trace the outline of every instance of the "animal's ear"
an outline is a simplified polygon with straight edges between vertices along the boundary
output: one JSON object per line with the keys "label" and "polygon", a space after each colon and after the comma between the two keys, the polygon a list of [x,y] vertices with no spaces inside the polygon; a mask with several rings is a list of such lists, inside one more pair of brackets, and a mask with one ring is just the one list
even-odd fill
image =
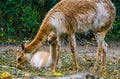
{"label": "animal's ear", "polygon": [[20,45],[22,46],[22,51],[26,52],[25,51],[25,47],[24,44]]}

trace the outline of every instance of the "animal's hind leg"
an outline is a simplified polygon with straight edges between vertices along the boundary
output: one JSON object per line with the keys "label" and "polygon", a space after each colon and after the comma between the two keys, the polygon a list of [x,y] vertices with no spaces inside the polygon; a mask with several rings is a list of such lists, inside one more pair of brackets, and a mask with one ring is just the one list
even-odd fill
{"label": "animal's hind leg", "polygon": [[103,53],[103,57],[102,61],[103,59],[102,66],[104,69],[106,60],[106,55],[107,49],[106,44],[104,40],[106,33],[106,31],[102,31],[104,32],[100,32],[95,34],[97,42],[98,42],[97,55],[95,64],[93,70],[95,73],[97,71],[97,67],[99,62],[101,53]]}
{"label": "animal's hind leg", "polygon": [[104,69],[105,68],[106,58],[107,49],[107,45],[105,41],[104,41],[102,45],[103,49],[103,54],[102,63],[102,67],[100,68]]}
{"label": "animal's hind leg", "polygon": [[74,65],[75,69],[76,69],[80,68],[79,67],[76,57],[75,52],[76,54],[76,43],[75,34],[71,34],[73,35],[69,35],[69,39],[71,48],[71,51],[72,53],[75,66]]}

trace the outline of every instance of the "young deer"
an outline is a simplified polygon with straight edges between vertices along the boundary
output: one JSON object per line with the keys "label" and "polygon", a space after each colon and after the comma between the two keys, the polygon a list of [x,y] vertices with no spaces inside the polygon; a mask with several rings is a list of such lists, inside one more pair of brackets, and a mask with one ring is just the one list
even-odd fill
{"label": "young deer", "polygon": [[115,16],[115,8],[111,1],[109,0],[62,0],[56,4],[48,13],[42,23],[38,32],[35,37],[28,45],[22,46],[22,51],[18,51],[22,53],[23,53],[23,55],[18,57],[17,56],[18,60],[23,56],[28,53],[35,53],[42,45],[45,41],[46,41],[47,37],[52,30],[56,31],[58,38],[58,43],[60,47],[60,51],[61,49],[61,45],[63,38],[63,36],[66,32],[68,35],[71,48],[71,51],[73,55],[73,58],[75,66],[73,67],[77,68],[79,67],[77,61],[75,54],[76,52],[76,44],[75,33],[78,32],[84,32],[91,29],[95,34],[96,39],[98,43],[97,54],[96,61],[93,69],[94,69],[95,72],[97,70],[97,66],[99,62],[100,56],[102,54],[103,54],[103,58],[102,67],[103,69],[105,66],[107,49],[107,45],[104,40],[105,36],[107,32],[112,26]]}
{"label": "young deer", "polygon": [[[25,63],[30,62],[30,64],[33,68],[34,67],[38,68],[45,67],[53,66],[53,70],[51,71],[55,71],[56,66],[57,66],[56,62],[57,58],[56,58],[58,54],[58,47],[57,49],[58,44],[57,39],[57,35],[53,32],[51,32],[48,37],[48,41],[50,45],[50,52],[42,51],[38,51],[34,54],[30,53],[23,57],[21,61],[21,58],[17,60],[19,60],[19,64],[18,62],[16,66],[18,67],[16,68],[20,68],[21,67],[25,65],[23,64],[27,64]],[[61,61],[59,60],[58,64],[58,68],[61,68]],[[24,43],[27,45],[28,43],[29,42]],[[17,55],[20,56],[20,54]]]}
{"label": "young deer", "polygon": [[[56,62],[57,58],[56,58],[59,52],[57,47],[58,45],[57,39],[57,35],[54,33],[52,31],[48,37],[48,41],[50,45],[50,52],[41,52],[39,51],[34,54],[30,62],[31,66],[39,68],[44,67],[46,67],[53,66],[53,70],[51,71],[55,71],[56,65],[57,65]],[[58,64],[58,68],[61,68],[61,61],[59,60]]]}

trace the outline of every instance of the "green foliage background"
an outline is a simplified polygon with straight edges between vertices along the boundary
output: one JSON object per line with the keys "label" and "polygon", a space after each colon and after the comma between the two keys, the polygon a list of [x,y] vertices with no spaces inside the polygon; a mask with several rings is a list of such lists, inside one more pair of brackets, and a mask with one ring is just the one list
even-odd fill
{"label": "green foliage background", "polygon": [[[41,23],[45,15],[49,10],[52,7],[60,0],[0,0],[0,42],[5,42],[3,41],[12,42],[16,42],[16,40],[19,40],[32,39],[35,35],[38,30]],[[113,29],[110,31],[109,32],[107,36],[108,39],[120,39],[120,1],[116,0],[112,0],[114,4],[115,5],[117,10],[117,14],[116,19],[113,26]]]}

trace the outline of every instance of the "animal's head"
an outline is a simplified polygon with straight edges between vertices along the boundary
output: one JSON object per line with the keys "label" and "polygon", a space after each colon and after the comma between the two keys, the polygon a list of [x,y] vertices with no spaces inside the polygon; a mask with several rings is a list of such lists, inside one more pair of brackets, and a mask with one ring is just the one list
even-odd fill
{"label": "animal's head", "polygon": [[55,32],[51,32],[48,37],[48,40],[49,44],[56,44],[57,40],[57,36]]}
{"label": "animal's head", "polygon": [[16,67],[21,69],[21,68],[25,67],[24,66],[27,62],[27,55],[25,53],[25,48],[23,44],[22,45],[22,50],[17,50],[16,63]]}

